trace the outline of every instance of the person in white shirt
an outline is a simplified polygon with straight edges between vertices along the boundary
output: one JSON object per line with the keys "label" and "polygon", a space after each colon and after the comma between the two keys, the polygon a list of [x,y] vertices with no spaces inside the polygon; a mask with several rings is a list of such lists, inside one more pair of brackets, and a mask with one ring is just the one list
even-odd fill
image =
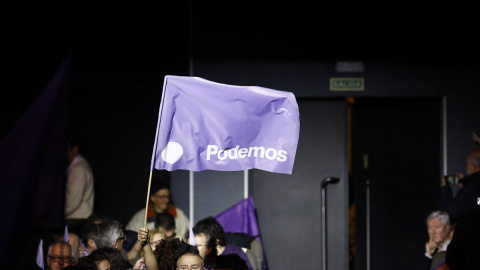
{"label": "person in white shirt", "polygon": [[[155,229],[155,220],[157,215],[163,213],[169,213],[174,217],[175,223],[175,233],[168,238],[182,238],[189,228],[189,220],[183,211],[172,204],[172,197],[170,191],[170,185],[168,180],[154,174],[152,178],[150,193],[150,200],[147,213],[147,226],[149,230]],[[145,217],[145,208],[142,208],[135,213],[128,223],[125,230],[137,232],[142,227],[144,227]]]}
{"label": "person in white shirt", "polygon": [[68,149],[67,156],[70,163],[67,169],[66,196],[65,203],[65,216],[67,223],[72,225],[79,224],[78,221],[84,221],[93,213],[94,197],[94,177],[90,166],[86,159],[80,154],[80,142],[78,138],[73,137],[68,140]]}

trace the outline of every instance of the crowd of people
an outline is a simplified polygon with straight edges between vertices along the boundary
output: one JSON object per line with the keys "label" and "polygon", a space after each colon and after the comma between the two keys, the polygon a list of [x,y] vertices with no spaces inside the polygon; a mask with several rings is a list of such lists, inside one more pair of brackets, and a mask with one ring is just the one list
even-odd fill
{"label": "crowd of people", "polygon": [[[152,182],[145,227],[145,209],[141,209],[133,216],[124,228],[120,222],[93,214],[93,175],[87,161],[80,155],[80,142],[74,138],[68,143],[68,156],[70,163],[68,168],[65,212],[67,225],[74,230],[67,235],[51,241],[46,256],[37,256],[37,265],[43,270],[43,260],[49,269],[96,269],[100,270],[135,269],[167,270],[178,269],[230,269],[234,270],[263,269],[263,256],[260,243],[253,236],[237,234],[226,234],[221,226],[214,217],[207,217],[197,222],[193,228],[189,229],[190,222],[182,210],[172,205],[169,183],[160,178]],[[440,193],[441,198],[437,210],[430,213],[426,219],[429,239],[425,246],[424,269],[441,270],[480,269],[480,262],[477,258],[479,253],[480,227],[480,148],[467,155],[466,163],[466,175],[457,174],[458,181],[450,182],[444,178],[441,184]],[[457,190],[451,189],[456,184]],[[232,239],[227,242],[227,235]]]}
{"label": "crowd of people", "polygon": [[[39,246],[34,269],[94,269],[103,270],[138,269],[163,270],[217,269],[224,268],[235,270],[261,269],[263,264],[263,256],[260,243],[252,236],[244,234],[227,234],[214,217],[206,217],[191,228],[189,220],[183,211],[173,205],[169,182],[162,178],[154,175],[151,184],[149,200],[146,213],[146,227],[145,223],[145,209],[141,209],[133,215],[125,227],[120,222],[93,213],[94,194],[93,190],[94,180],[93,174],[88,162],[81,154],[82,147],[77,137],[71,137],[68,142],[68,153],[69,165],[67,171],[66,199],[65,206],[66,228],[64,235],[55,234],[42,234],[41,243],[47,244],[48,250],[44,257]],[[228,235],[234,240],[231,244],[226,241]],[[36,237],[32,241],[39,241]]]}
{"label": "crowd of people", "polygon": [[[477,228],[480,228],[480,148],[468,154],[466,161],[466,175],[456,174],[458,182],[454,181],[450,182],[443,178],[440,189],[440,199],[438,210],[431,213],[426,220],[428,231],[429,240],[425,245],[425,265],[423,269],[445,270],[476,269],[480,269],[480,261],[478,257],[480,250],[478,246],[480,235]],[[457,186],[456,195],[454,192],[453,186]]]}
{"label": "crowd of people", "polygon": [[[63,235],[56,235],[59,239],[50,244],[45,258],[46,262],[45,266],[51,269],[96,269],[100,270],[135,269],[171,270],[176,269],[211,269],[227,268],[234,270],[261,269],[262,265],[262,254],[254,254],[251,247],[259,244],[255,237],[244,235],[240,237],[245,242],[239,245],[228,244],[226,240],[227,236],[222,227],[214,217],[208,217],[199,221],[193,228],[189,229],[189,221],[182,213],[180,209],[176,208],[177,217],[173,215],[171,210],[173,206],[170,202],[169,188],[158,181],[159,185],[155,185],[149,197],[162,196],[166,197],[152,200],[149,210],[156,213],[149,218],[145,228],[141,223],[136,231],[129,230],[137,221],[137,213],[133,216],[127,226],[123,227],[121,223],[92,213],[85,221],[77,224],[76,233],[69,231],[67,236]],[[186,229],[179,232],[178,227]]]}

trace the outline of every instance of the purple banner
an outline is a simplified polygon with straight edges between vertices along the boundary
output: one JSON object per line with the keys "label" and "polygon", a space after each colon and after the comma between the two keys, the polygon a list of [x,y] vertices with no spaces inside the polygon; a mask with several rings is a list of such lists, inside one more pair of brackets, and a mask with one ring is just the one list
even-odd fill
{"label": "purple banner", "polygon": [[255,168],[271,172],[291,174],[295,157],[300,127],[298,106],[293,93],[252,86],[236,86],[217,83],[196,77],[165,76],[165,78],[152,160],[151,169],[165,169],[169,171],[180,169],[195,171],[209,170],[226,171],[235,171]]}
{"label": "purple banner", "polygon": [[225,232],[236,233],[243,233],[247,234],[251,236],[258,236],[260,233],[255,213],[253,198],[249,197],[243,200],[224,211],[216,216],[217,221],[221,224]]}
{"label": "purple banner", "polygon": [[[252,196],[247,198],[243,200],[232,206],[226,210],[216,216],[216,220],[219,222],[226,233],[243,233],[252,236],[257,236],[257,240],[261,243],[262,242],[259,228],[256,217],[254,203]],[[263,252],[263,269],[267,269],[266,259],[265,256],[265,252]]]}

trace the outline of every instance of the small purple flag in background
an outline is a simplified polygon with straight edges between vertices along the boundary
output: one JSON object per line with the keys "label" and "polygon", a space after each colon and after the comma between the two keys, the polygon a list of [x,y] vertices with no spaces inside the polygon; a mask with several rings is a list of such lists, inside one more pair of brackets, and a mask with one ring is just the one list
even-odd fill
{"label": "small purple flag in background", "polygon": [[165,78],[154,149],[152,157],[151,169],[165,169],[169,171],[180,169],[195,171],[209,170],[226,171],[234,171],[255,168],[272,172],[291,174],[295,157],[300,127],[298,106],[293,93],[252,86],[236,86],[217,83],[196,77],[166,76]]}
{"label": "small purple flag in background", "polygon": [[88,249],[86,247],[82,239],[80,239],[80,245],[83,249],[83,250],[82,254],[80,254],[79,253],[80,257],[84,257],[90,255],[90,253]]}
{"label": "small purple flag in background", "polygon": [[39,268],[44,269],[44,265],[43,250],[43,239],[41,239],[39,243],[38,250],[37,248],[36,264],[37,264]]}
{"label": "small purple flag in background", "polygon": [[69,226],[65,225],[64,237],[64,241],[68,243],[68,227]]}
{"label": "small purple flag in background", "polygon": [[252,236],[256,236],[260,234],[255,212],[253,200],[250,196],[249,198],[243,200],[229,208],[223,212],[216,216],[217,221],[221,224],[225,232],[238,233],[244,233]]}
{"label": "small purple flag in background", "polygon": [[[247,234],[251,236],[258,236],[256,239],[261,243],[260,231],[258,225],[256,217],[254,203],[252,197],[247,197],[249,198],[243,200],[232,206],[215,217],[220,224],[223,228],[226,233],[243,233]],[[266,260],[264,254],[263,263],[263,269],[266,269]]]}

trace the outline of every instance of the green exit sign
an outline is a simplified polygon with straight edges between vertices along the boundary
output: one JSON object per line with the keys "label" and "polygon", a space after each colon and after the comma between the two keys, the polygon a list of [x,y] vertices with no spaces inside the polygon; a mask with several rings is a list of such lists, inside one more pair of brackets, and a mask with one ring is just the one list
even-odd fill
{"label": "green exit sign", "polygon": [[364,91],[364,78],[330,78],[330,91]]}

